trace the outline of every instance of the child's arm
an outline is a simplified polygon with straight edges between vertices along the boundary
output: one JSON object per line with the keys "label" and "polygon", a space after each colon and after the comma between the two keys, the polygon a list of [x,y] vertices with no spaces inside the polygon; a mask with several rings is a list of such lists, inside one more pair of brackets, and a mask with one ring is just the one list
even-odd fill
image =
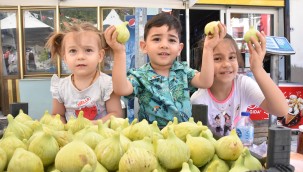
{"label": "child's arm", "polygon": [[108,120],[109,118],[110,120],[110,116],[113,115],[116,117],[122,118],[126,118],[123,116],[121,103],[120,96],[117,95],[113,92],[110,97],[110,99],[105,102],[106,106],[106,109],[108,114],[102,118],[103,123],[104,122]]}
{"label": "child's arm", "polygon": [[[255,39],[252,37],[250,43],[249,41],[248,45],[250,56],[250,68],[253,73],[256,80],[265,97],[265,98],[261,104],[260,107],[269,113],[278,116],[283,116],[287,114],[288,112],[288,106],[286,102],[286,100],[282,92],[281,91],[266,72],[263,67],[263,61],[266,51],[266,40],[264,32],[260,33],[257,33],[258,38],[259,36],[260,43]],[[251,44],[253,43],[254,45]]]}
{"label": "child's arm", "polygon": [[219,22],[218,27],[215,27],[215,31],[213,36],[206,36],[204,44],[202,57],[201,72],[197,73],[193,79],[192,78],[191,85],[192,85],[197,88],[209,88],[213,84],[214,76],[214,65],[213,52],[214,48],[218,45],[219,42],[223,40],[226,34],[226,26]]}
{"label": "child's arm", "polygon": [[111,26],[105,30],[104,34],[107,44],[112,48],[114,56],[114,63],[112,73],[113,87],[114,91],[117,95],[124,96],[130,95],[133,91],[133,89],[132,84],[128,81],[126,73],[126,58],[125,47],[124,45],[117,42],[116,40],[118,33],[116,32],[116,28],[113,26]]}
{"label": "child's arm", "polygon": [[66,112],[64,104],[59,102],[57,99],[53,99],[53,103],[52,104],[53,106],[52,111],[52,115],[54,115],[59,114],[60,116],[61,121],[65,124],[66,123],[67,123],[65,116],[65,110]]}

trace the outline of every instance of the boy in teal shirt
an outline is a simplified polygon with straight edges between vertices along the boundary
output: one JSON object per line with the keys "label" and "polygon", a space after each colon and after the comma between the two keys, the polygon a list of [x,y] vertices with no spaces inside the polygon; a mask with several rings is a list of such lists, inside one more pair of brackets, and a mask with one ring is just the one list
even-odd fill
{"label": "boy in teal shirt", "polygon": [[[144,31],[144,41],[140,41],[140,46],[143,52],[149,56],[150,62],[137,69],[130,69],[126,75],[126,59],[125,46],[117,42],[116,38],[118,34],[114,26],[110,26],[104,33],[108,45],[112,48],[114,56],[114,64],[112,72],[113,85],[115,93],[122,96],[132,97],[134,96],[138,98],[140,108],[138,114],[139,121],[145,119],[151,123],[156,120],[160,128],[164,126],[169,122],[173,120],[173,117],[177,117],[179,122],[187,121],[191,115],[190,91],[196,88],[208,88],[212,85],[214,76],[214,64],[212,54],[203,54],[201,73],[195,70],[190,68],[184,63],[176,61],[176,57],[180,55],[184,45],[180,41],[182,27],[179,20],[170,14],[164,13],[160,13],[152,18],[146,23]],[[213,49],[217,42],[222,41],[226,33],[226,27],[220,23],[215,29],[215,33],[213,37],[205,38],[211,40],[203,47]]]}

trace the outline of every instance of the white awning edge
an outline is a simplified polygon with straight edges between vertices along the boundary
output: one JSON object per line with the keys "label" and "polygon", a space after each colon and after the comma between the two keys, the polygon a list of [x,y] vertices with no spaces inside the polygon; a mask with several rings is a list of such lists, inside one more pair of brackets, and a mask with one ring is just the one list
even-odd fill
{"label": "white awning edge", "polygon": [[95,6],[108,7],[128,7],[149,8],[166,8],[181,9],[185,9],[184,1],[188,1],[186,0],[133,0],[89,0],[85,1],[81,0],[43,0],[39,1],[27,0],[1,0],[0,2],[0,6],[52,6],[60,5],[58,6],[79,7],[91,7]]}

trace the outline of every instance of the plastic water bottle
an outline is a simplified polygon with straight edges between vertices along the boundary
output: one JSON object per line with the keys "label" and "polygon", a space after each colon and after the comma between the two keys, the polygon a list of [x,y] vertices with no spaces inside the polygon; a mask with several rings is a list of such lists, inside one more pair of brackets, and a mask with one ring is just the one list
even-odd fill
{"label": "plastic water bottle", "polygon": [[236,126],[236,130],[237,134],[244,146],[248,147],[252,145],[253,144],[254,134],[254,126],[252,120],[250,118],[250,113],[248,112],[241,112],[241,118],[238,122]]}

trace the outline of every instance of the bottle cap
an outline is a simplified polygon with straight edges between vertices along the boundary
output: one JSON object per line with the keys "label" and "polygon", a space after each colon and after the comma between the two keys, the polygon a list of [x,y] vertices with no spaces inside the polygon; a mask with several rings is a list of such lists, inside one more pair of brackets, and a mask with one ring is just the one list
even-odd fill
{"label": "bottle cap", "polygon": [[303,132],[303,125],[300,125],[299,127],[299,131],[302,132]]}
{"label": "bottle cap", "polygon": [[241,116],[250,116],[250,112],[241,112]]}

